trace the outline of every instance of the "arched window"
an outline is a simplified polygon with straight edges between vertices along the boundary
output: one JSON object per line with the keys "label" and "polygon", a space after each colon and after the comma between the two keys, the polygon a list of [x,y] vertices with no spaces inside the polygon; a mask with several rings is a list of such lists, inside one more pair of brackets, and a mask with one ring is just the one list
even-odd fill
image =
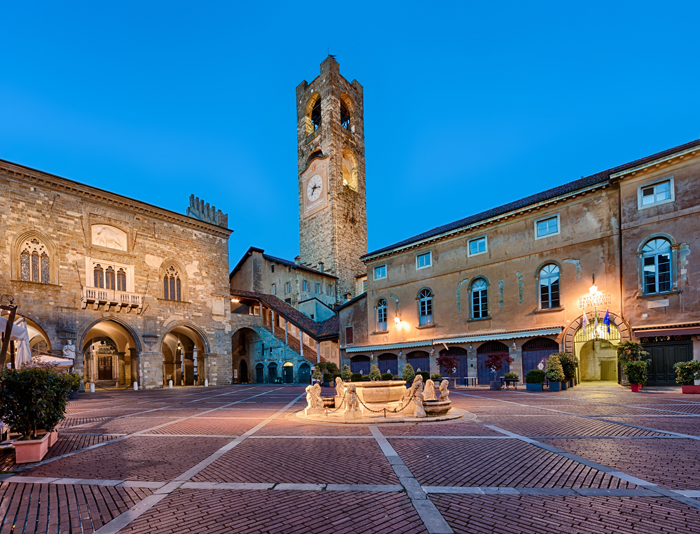
{"label": "arched window", "polygon": [[418,295],[419,315],[419,326],[425,326],[433,323],[433,295],[431,290],[426,288],[421,290]]}
{"label": "arched window", "polygon": [[314,133],[321,125],[322,116],[321,113],[321,100],[319,97],[314,104],[312,108],[311,115],[311,121]]}
{"label": "arched window", "polygon": [[323,152],[320,150],[314,150],[309,156],[307,160],[307,167],[314,159],[323,157]]}
{"label": "arched window", "polygon": [[115,272],[113,268],[114,267],[108,266],[105,272],[105,285],[106,289],[109,289],[114,290],[115,288]]}
{"label": "arched window", "polygon": [[643,287],[645,294],[651,294],[667,292],[671,291],[672,284],[671,249],[671,244],[667,239],[659,238],[650,240],[642,249]]}
{"label": "arched window", "polygon": [[340,106],[340,122],[342,127],[347,130],[350,130],[350,113],[345,103],[341,99]]}
{"label": "arched window", "polygon": [[179,274],[175,267],[171,266],[166,270],[163,283],[164,285],[164,289],[163,298],[169,300],[175,300],[180,301],[182,300],[181,287],[181,282]]}
{"label": "arched window", "polygon": [[22,244],[20,256],[20,268],[21,280],[47,284],[50,283],[50,261],[46,246],[36,238],[31,238]]}
{"label": "arched window", "polygon": [[541,309],[560,308],[560,274],[559,267],[554,264],[548,264],[543,267],[539,274],[540,304]]}
{"label": "arched window", "polygon": [[342,152],[342,166],[343,186],[350,188],[354,191],[358,191],[358,173],[356,159],[353,154],[349,149],[344,149]]}
{"label": "arched window", "polygon": [[377,301],[376,313],[377,315],[377,331],[387,331],[387,303],[386,299],[382,298]]}
{"label": "arched window", "polygon": [[104,288],[104,271],[100,264],[96,264],[93,269],[94,275],[94,288]]}
{"label": "arched window", "polygon": [[472,318],[475,319],[480,319],[488,317],[488,291],[486,280],[479,278],[474,281],[471,288]]}
{"label": "arched window", "polygon": [[125,269],[119,268],[116,274],[117,288],[118,291],[126,291],[126,274],[124,270]]}

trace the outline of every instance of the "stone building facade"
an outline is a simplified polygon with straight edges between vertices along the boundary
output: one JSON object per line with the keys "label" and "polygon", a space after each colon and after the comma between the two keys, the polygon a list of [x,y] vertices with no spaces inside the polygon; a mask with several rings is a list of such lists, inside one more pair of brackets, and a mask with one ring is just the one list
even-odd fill
{"label": "stone building facade", "polygon": [[[432,373],[440,372],[436,361],[441,353],[453,354],[460,361],[454,375],[486,382],[491,378],[483,363],[490,353],[508,353],[514,360],[509,369],[523,377],[526,372],[546,362],[548,355],[562,349],[579,357],[581,380],[618,379],[615,345],[622,340],[637,340],[649,347],[653,362],[650,384],[673,384],[672,364],[700,356],[700,297],[692,281],[700,275],[691,257],[700,233],[698,190],[700,185],[700,141],[695,141],[452,223],[365,255],[368,278],[367,297],[352,304],[357,310],[341,310],[340,339],[342,363],[351,363],[356,371],[364,372],[377,363],[382,371],[399,372],[407,363]],[[584,313],[592,326],[581,329]],[[607,312],[610,319],[610,330],[602,323]]]}
{"label": "stone building facade", "polygon": [[188,384],[196,383],[223,384],[231,382],[230,334],[231,328],[228,281],[228,231],[225,215],[194,198],[190,202],[191,216],[183,215],[116,194],[7,161],[0,161],[0,212],[2,216],[0,258],[0,293],[13,295],[19,314],[27,319],[33,338],[33,345],[52,355],[75,352],[75,370],[85,374],[86,382],[128,385],[135,381],[145,388],[162,387],[167,380]]}
{"label": "stone building facade", "polygon": [[355,277],[366,270],[359,258],[367,252],[366,198],[363,100],[363,88],[355,79],[351,84],[339,73],[339,65],[330,55],[321,65],[321,74],[310,83],[303,81],[296,89],[299,185],[300,256],[302,264],[338,276],[337,301],[349,300],[355,293]]}

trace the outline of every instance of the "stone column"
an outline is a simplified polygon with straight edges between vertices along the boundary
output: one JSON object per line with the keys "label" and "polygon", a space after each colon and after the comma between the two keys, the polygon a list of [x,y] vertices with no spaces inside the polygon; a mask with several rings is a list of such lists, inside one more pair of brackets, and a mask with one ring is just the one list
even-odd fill
{"label": "stone column", "polygon": [[438,365],[436,361],[439,355],[439,351],[435,350],[435,347],[430,349],[429,355],[430,353],[429,360],[429,372],[431,375],[441,373]]}
{"label": "stone column", "polygon": [[140,352],[138,355],[138,379],[139,387],[143,389],[163,388],[163,372],[162,368],[163,362],[163,356],[162,352]]}
{"label": "stone column", "polygon": [[129,348],[129,354],[125,358],[125,382],[127,385],[131,385],[135,378],[136,373],[135,372],[136,352],[136,348]]}
{"label": "stone column", "polygon": [[125,384],[125,352],[118,352],[118,382],[121,386]]}
{"label": "stone column", "polygon": [[[205,359],[204,365],[206,366],[206,377],[210,386],[218,385],[218,372],[219,354],[215,353],[207,353]],[[241,378],[239,377],[239,383]],[[201,382],[203,383],[203,379]]]}
{"label": "stone column", "polygon": [[516,345],[516,348],[510,347],[510,356],[514,361],[510,365],[510,371],[517,373],[521,383],[525,383],[525,378],[523,375],[522,348]]}

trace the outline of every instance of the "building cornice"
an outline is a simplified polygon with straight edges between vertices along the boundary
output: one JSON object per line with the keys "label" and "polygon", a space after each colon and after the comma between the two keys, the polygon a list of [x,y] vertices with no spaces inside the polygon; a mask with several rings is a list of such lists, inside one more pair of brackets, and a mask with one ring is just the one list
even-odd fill
{"label": "building cornice", "polygon": [[673,154],[668,155],[664,157],[635,166],[610,175],[610,180],[615,180],[627,176],[632,176],[640,172],[645,171],[651,168],[657,168],[663,165],[668,165],[684,159],[688,156],[692,157],[698,155],[700,152],[700,146],[694,146]]}
{"label": "building cornice", "polygon": [[223,228],[203,221],[140,201],[65,178],[4,160],[0,160],[0,172],[14,178],[49,187],[60,191],[85,197],[93,201],[105,203],[121,209],[130,209],[154,217],[185,226],[223,238],[227,239],[233,231],[227,228]]}

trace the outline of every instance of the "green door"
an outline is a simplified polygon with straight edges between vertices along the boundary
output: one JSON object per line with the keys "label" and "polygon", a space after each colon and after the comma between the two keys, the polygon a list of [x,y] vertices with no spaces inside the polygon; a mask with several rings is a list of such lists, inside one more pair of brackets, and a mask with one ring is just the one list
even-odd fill
{"label": "green door", "polygon": [[649,342],[645,343],[643,338],[642,342],[644,349],[648,351],[651,364],[649,371],[647,385],[652,386],[672,386],[676,385],[676,373],[674,369],[675,363],[693,360],[692,341],[688,340],[677,341],[673,340],[662,341],[657,338],[651,338]]}

